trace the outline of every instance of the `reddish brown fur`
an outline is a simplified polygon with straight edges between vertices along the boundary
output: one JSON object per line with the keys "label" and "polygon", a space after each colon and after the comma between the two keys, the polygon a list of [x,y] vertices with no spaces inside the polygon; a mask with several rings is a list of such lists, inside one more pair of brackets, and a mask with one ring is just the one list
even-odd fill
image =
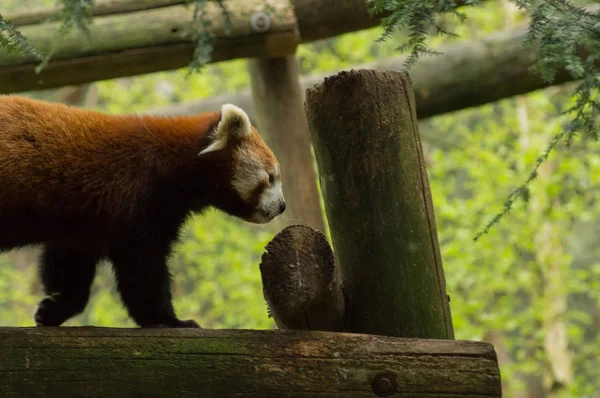
{"label": "reddish brown fur", "polygon": [[[219,121],[219,112],[209,113],[190,118],[163,118],[143,116],[113,116],[67,106],[36,101],[21,97],[2,97],[0,106],[0,184],[11,189],[0,190],[0,201],[2,207],[23,206],[57,210],[71,206],[91,205],[90,200],[95,200],[95,210],[111,216],[123,216],[112,212],[121,207],[124,200],[130,206],[136,202],[130,199],[144,195],[153,171],[165,175],[196,160],[197,154],[202,146],[202,139]],[[33,191],[38,196],[30,196]]]}
{"label": "reddish brown fur", "polygon": [[[156,262],[156,273],[167,257],[183,223],[192,210],[199,212],[210,205],[247,220],[252,213],[256,197],[248,203],[241,201],[230,185],[236,153],[240,147],[253,152],[265,164],[278,164],[275,158],[253,127],[252,136],[242,142],[228,142],[226,149],[197,156],[210,143],[211,133],[221,118],[220,112],[211,112],[192,117],[169,117],[126,115],[117,116],[14,96],[0,96],[0,251],[24,245],[40,243],[55,248],[64,257],[76,248],[89,248],[89,256],[79,253],[77,259],[87,259],[109,257],[119,273],[129,272],[136,273],[131,279],[144,277],[140,271],[125,271],[129,266],[117,263],[136,254],[139,261]],[[132,298],[123,297],[131,315],[141,325],[158,324],[181,326],[171,309],[169,288],[159,284],[145,291],[128,293]],[[147,293],[166,290],[156,303],[140,297]],[[55,323],[73,315],[64,312]],[[60,289],[74,288],[72,283]],[[119,287],[123,296],[127,287]],[[53,292],[46,286],[47,295]]]}

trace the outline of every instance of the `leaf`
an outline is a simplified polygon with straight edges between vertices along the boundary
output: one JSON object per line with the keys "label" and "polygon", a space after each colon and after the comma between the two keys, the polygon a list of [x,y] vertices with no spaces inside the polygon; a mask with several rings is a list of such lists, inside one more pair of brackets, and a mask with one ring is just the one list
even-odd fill
{"label": "leaf", "polygon": [[42,58],[41,54],[38,50],[31,46],[27,40],[20,32],[10,21],[6,20],[0,14],[0,51],[3,51],[9,54],[15,52],[17,52],[33,56],[38,59]]}

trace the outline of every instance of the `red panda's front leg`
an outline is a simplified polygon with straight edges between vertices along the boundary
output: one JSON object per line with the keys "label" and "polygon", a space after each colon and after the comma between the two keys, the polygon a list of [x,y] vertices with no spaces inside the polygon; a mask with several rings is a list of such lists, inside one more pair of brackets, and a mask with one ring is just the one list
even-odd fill
{"label": "red panda's front leg", "polygon": [[182,321],[176,317],[172,303],[170,287],[170,276],[166,262],[169,252],[168,246],[150,240],[142,242],[129,242],[129,245],[118,249],[113,249],[110,256],[114,268],[117,285],[122,301],[131,317],[140,327],[199,328],[200,326],[193,320]]}
{"label": "red panda's front leg", "polygon": [[39,272],[44,291],[47,297],[39,302],[34,317],[37,326],[59,326],[70,318],[80,313],[84,310],[89,298],[91,285],[95,276],[96,266],[102,256],[101,251],[93,248],[84,248],[79,244],[68,245],[64,244],[46,243],[42,254]]}

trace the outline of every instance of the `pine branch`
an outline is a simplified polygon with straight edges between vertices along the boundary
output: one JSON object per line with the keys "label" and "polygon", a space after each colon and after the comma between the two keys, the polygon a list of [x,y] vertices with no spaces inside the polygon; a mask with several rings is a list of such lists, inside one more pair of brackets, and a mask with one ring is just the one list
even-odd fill
{"label": "pine branch", "polygon": [[504,204],[503,210],[491,219],[483,230],[477,233],[474,238],[475,242],[483,235],[489,232],[489,231],[493,225],[499,222],[502,217],[509,213],[517,199],[522,198],[526,200],[529,198],[529,185],[537,176],[538,171],[542,164],[546,162],[552,152],[568,133],[568,131],[564,130],[554,136],[544,152],[537,160],[532,171],[530,173],[528,177],[523,184],[522,184],[509,195]]}
{"label": "pine branch", "polygon": [[[558,71],[563,68],[576,79],[582,79],[582,83],[575,90],[573,96],[575,103],[567,112],[572,118],[563,131],[554,137],[546,150],[540,157],[525,182],[514,190],[505,201],[503,210],[491,219],[484,229],[475,235],[475,241],[486,233],[509,212],[517,200],[527,198],[529,193],[529,185],[537,176],[537,171],[563,138],[569,145],[575,135],[580,134],[587,138],[598,139],[598,123],[600,111],[600,70],[597,66],[600,55],[600,11],[576,6],[569,0],[514,0],[517,6],[531,13],[531,21],[525,44],[539,48],[539,60],[531,70],[549,82],[553,81]],[[409,52],[404,65],[405,70],[410,69],[422,55],[439,54],[428,47],[428,36],[433,30],[436,34],[455,35],[436,24],[436,14],[450,13],[456,16],[462,22],[466,17],[457,11],[458,2],[449,0],[365,0],[371,14],[388,14],[382,21],[383,32],[378,41],[389,40],[396,31],[405,30],[407,39],[397,47],[398,51]],[[481,2],[477,0],[462,2],[471,5]],[[580,55],[586,53],[585,58]]]}
{"label": "pine branch", "polygon": [[50,49],[40,64],[36,68],[36,73],[40,73],[48,63],[55,52],[59,41],[75,27],[91,41],[89,25],[92,23],[92,9],[95,0],[57,0],[57,5],[61,6],[60,17],[63,22],[56,34]]}
{"label": "pine branch", "polygon": [[551,142],[536,164],[528,179],[511,193],[505,203],[502,211],[493,217],[483,230],[477,233],[474,238],[475,241],[490,230],[493,225],[499,222],[502,217],[508,213],[516,200],[528,198],[528,185],[536,178],[538,169],[548,158],[550,152],[556,149],[559,142],[564,139],[569,146],[576,134],[584,138],[599,140],[598,124],[600,112],[600,70],[597,66],[600,55],[600,9],[592,10],[576,6],[569,0],[547,0],[534,7],[532,1],[516,0],[516,4],[523,9],[531,11],[531,20],[527,37],[525,41],[526,45],[539,47],[539,60],[532,69],[548,82],[552,82],[560,68],[564,68],[576,79],[582,80],[573,92],[574,105],[563,114],[572,115],[571,120]]}
{"label": "pine branch", "polygon": [[[404,30],[408,31],[406,42],[399,45],[396,50],[400,52],[408,52],[408,56],[404,64],[404,70],[409,70],[423,55],[439,55],[440,53],[428,47],[428,34],[431,32],[452,37],[457,37],[455,33],[445,30],[436,21],[438,14],[450,13],[458,18],[462,23],[466,19],[465,15],[457,10],[458,6],[457,2],[452,0],[365,0],[371,15],[386,13],[390,15],[383,18],[381,24],[383,31],[377,42],[382,42],[390,39],[395,32]],[[473,5],[481,2],[481,0],[462,1],[461,4]]]}
{"label": "pine branch", "polygon": [[3,51],[7,53],[17,52],[31,55],[39,59],[43,58],[39,51],[34,48],[9,20],[5,20],[0,14],[0,51]]}
{"label": "pine branch", "polygon": [[[194,36],[196,43],[194,50],[193,59],[189,66],[190,72],[199,72],[205,65],[211,61],[211,55],[213,50],[216,37],[210,30],[212,26],[212,22],[203,16],[206,8],[211,0],[187,0],[185,4],[194,6],[194,13],[193,20],[196,30]],[[225,6],[223,0],[212,0],[216,2],[223,12],[225,20],[225,34],[230,33],[232,25],[231,16]]]}

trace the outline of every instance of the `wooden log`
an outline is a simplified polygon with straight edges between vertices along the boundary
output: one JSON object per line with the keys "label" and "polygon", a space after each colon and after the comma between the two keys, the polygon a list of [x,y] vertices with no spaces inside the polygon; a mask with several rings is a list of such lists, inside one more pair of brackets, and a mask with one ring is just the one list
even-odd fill
{"label": "wooden log", "polygon": [[[85,57],[109,51],[117,52],[146,47],[192,42],[195,29],[193,23],[193,8],[182,5],[121,14],[96,17],[91,27],[90,40],[75,29],[62,39],[52,59],[61,60]],[[231,34],[225,35],[225,20],[221,8],[211,1],[206,8],[204,17],[212,22],[211,32],[219,38],[245,38],[247,43],[261,43],[267,53],[271,51],[276,55],[285,55],[294,52],[298,39],[297,22],[292,8],[287,0],[232,0],[225,2],[231,15],[232,29]],[[49,49],[55,38],[51,32],[56,31],[60,23],[48,23],[21,27],[21,32],[33,46],[43,51]],[[0,61],[0,67],[27,64],[35,61],[34,57],[18,53],[2,54]],[[269,9],[270,25],[268,32],[259,32],[252,26],[251,19],[258,12],[264,12]],[[289,42],[267,41],[270,35],[288,37]],[[131,25],[143,24],[143,29],[131,31]]]}
{"label": "wooden log", "polygon": [[286,57],[253,59],[249,60],[249,68],[254,105],[256,110],[258,123],[261,133],[280,161],[282,172],[283,189],[287,204],[286,212],[275,220],[274,226],[279,230],[290,224],[305,224],[324,232],[325,228],[320,195],[318,191],[316,173],[311,147],[310,133],[303,106],[303,96],[298,82],[299,76],[297,61],[295,56],[291,55]]}
{"label": "wooden log", "polygon": [[3,398],[22,397],[179,397],[349,397],[399,396],[406,397],[500,397],[500,379],[493,347],[487,343],[458,341],[403,339],[376,336],[318,332],[214,330],[63,328],[0,328],[0,394]]}
{"label": "wooden log", "polygon": [[[80,47],[73,47],[73,42],[70,38],[59,46],[59,53],[65,51],[69,54],[64,58],[54,58],[39,75],[33,72],[37,64],[29,57],[18,56],[10,57],[0,52],[0,93],[6,93],[46,89],[95,81],[143,74],[186,67],[191,62],[194,45],[190,37],[183,37],[181,33],[190,25],[192,10],[182,6],[183,0],[107,0],[97,2],[92,10],[94,15],[91,31],[92,44],[85,41],[82,35],[76,31],[70,36],[79,36]],[[304,43],[378,26],[383,15],[371,15],[364,0],[294,0],[294,9],[300,31],[300,40]],[[218,39],[212,54],[212,63],[239,58],[286,56],[293,52],[289,33],[278,33],[273,26],[270,34],[245,36],[222,36],[222,15],[218,9],[213,8]],[[56,19],[56,10],[36,10],[22,14],[7,15],[9,19],[23,26],[21,30],[36,48],[46,51],[60,22],[30,25],[35,22]],[[273,0],[224,0],[228,10],[243,10],[254,5],[259,5],[255,10],[266,10]],[[240,25],[235,25],[234,34],[238,31]],[[244,26],[249,25],[247,18]]]}
{"label": "wooden log", "polygon": [[[95,1],[91,9],[91,13],[93,17],[100,16],[111,15],[136,11],[153,9],[173,5],[180,5],[185,3],[185,0],[105,0],[103,1]],[[8,13],[3,13],[3,17],[17,26],[32,25],[52,21],[61,21],[61,14],[57,12],[57,8],[37,7],[30,9],[19,9],[18,12]]]}
{"label": "wooden log", "polygon": [[[21,54],[0,54],[0,93],[56,87],[115,77],[126,76],[179,67],[191,63],[193,50],[193,7],[173,6],[114,15],[95,17],[91,26],[91,41],[75,29],[61,39],[51,61],[39,74],[34,73],[37,63],[33,57]],[[212,62],[256,56],[263,57],[275,57],[293,54],[299,41],[299,34],[293,8],[288,0],[229,0],[224,3],[230,12],[232,27],[230,34],[225,34],[225,19],[221,9],[211,2],[204,13],[212,23],[211,31],[217,38],[212,56]],[[23,26],[20,30],[35,48],[45,53],[51,46],[59,21],[43,24]],[[257,13],[269,11],[269,27],[267,31],[255,28],[251,20]]]}
{"label": "wooden log", "polygon": [[[446,45],[438,49],[443,55],[421,58],[410,71],[413,84],[417,110],[417,117],[421,119],[484,104],[574,80],[566,70],[560,70],[553,83],[545,82],[536,74],[529,71],[538,58],[534,50],[522,46],[527,27],[522,26],[510,30],[497,32],[482,39]],[[148,113],[173,114],[194,114],[218,107],[223,103],[231,103],[240,104],[253,118],[256,113],[249,88],[235,93],[218,95],[214,97],[153,109]],[[357,66],[353,69],[394,70],[401,71],[406,57],[399,56]],[[306,76],[300,79],[300,86],[303,92],[321,82],[327,76],[338,71],[323,75]]]}
{"label": "wooden log", "polygon": [[306,108],[319,170],[319,177],[337,261],[340,267],[346,300],[347,331],[407,337],[453,339],[453,330],[440,253],[429,185],[424,163],[415,110],[415,102],[409,77],[398,72],[360,71],[340,72],[307,92]]}
{"label": "wooden log", "polygon": [[266,247],[260,265],[264,295],[269,307],[271,315],[280,329],[335,331],[342,331],[345,306],[340,277],[331,247],[323,233],[305,225],[292,225],[277,234]]}

